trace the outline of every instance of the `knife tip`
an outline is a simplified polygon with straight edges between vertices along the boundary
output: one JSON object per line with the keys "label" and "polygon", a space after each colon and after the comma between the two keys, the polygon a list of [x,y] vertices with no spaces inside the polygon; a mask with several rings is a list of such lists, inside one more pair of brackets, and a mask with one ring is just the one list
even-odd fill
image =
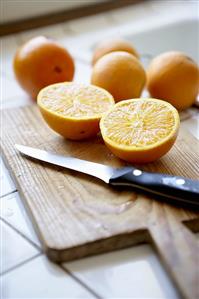
{"label": "knife tip", "polygon": [[21,145],[17,144],[15,144],[14,146],[19,152],[21,149]]}

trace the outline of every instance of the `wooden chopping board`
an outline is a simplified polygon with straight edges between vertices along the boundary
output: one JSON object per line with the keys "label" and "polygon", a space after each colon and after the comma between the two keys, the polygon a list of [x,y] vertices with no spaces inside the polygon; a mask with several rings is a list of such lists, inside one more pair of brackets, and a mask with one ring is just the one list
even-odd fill
{"label": "wooden chopping board", "polygon": [[[120,191],[116,190],[97,179],[86,175],[53,166],[21,156],[14,148],[15,143],[22,144],[100,163],[119,167],[124,165],[122,161],[113,156],[105,146],[100,136],[91,141],[77,142],[67,141],[50,130],[44,122],[36,106],[30,106],[23,108],[2,111],[2,117],[3,131],[1,143],[4,159],[13,176],[40,238],[47,256],[55,262],[62,262],[125,247],[144,242],[151,242],[180,292],[183,297],[192,299],[199,298],[198,280],[199,276],[199,249],[197,240],[191,231],[199,231],[199,213],[179,208],[156,201],[148,197],[128,191]],[[142,167],[146,171],[163,172],[198,179],[199,173],[199,143],[194,137],[182,130],[176,144],[168,154],[158,161]]]}

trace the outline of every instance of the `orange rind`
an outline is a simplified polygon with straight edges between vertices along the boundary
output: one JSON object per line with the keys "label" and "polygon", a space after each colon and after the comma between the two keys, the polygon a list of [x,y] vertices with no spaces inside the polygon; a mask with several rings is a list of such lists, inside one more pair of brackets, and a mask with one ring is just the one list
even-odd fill
{"label": "orange rind", "polygon": [[126,161],[134,163],[146,163],[154,161],[166,154],[172,147],[177,137],[180,122],[177,110],[170,104],[164,101],[156,99],[148,99],[144,98],[142,99],[133,99],[120,102],[110,109],[102,118],[100,124],[101,133],[105,143],[110,150],[118,157]]}
{"label": "orange rind", "polygon": [[99,122],[103,114],[114,105],[114,99],[107,91],[95,86],[75,83],[64,82],[64,83],[53,84],[41,90],[38,96],[37,102],[44,119],[51,128],[59,134],[66,138],[74,140],[80,140],[90,138],[97,135],[99,131]]}

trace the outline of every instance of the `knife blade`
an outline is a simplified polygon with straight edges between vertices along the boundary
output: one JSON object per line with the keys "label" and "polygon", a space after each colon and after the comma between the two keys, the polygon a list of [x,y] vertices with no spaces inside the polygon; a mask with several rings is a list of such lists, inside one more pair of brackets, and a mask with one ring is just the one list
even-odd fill
{"label": "knife blade", "polygon": [[98,178],[113,186],[120,186],[131,187],[136,190],[139,190],[158,196],[158,199],[162,199],[162,197],[171,203],[184,205],[192,208],[195,207],[199,208],[199,180],[193,180],[183,177],[160,173],[145,172],[132,166],[120,168],[116,168],[88,161],[61,155],[22,145],[16,144],[15,147],[19,152],[26,156],[45,162],[72,170],[78,171]]}

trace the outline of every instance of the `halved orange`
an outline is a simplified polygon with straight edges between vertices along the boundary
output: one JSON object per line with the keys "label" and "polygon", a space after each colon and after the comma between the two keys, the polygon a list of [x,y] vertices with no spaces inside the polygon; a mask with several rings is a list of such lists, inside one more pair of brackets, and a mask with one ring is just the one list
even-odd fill
{"label": "halved orange", "polygon": [[177,136],[180,122],[177,110],[169,103],[161,100],[149,98],[151,99],[142,98],[144,99],[134,99],[123,101],[118,103],[103,116],[100,122],[101,133],[105,143],[110,150],[118,157],[129,162],[138,163],[147,163],[158,159],[168,152],[174,143]]}
{"label": "halved orange", "polygon": [[47,86],[39,92],[37,100],[38,105],[43,116],[48,125],[55,131],[67,139],[78,140],[89,138],[95,136],[99,131],[99,122],[103,114],[114,105],[114,100],[111,94],[101,88],[91,85],[78,84],[78,83],[65,82],[63,83],[59,83]]}

